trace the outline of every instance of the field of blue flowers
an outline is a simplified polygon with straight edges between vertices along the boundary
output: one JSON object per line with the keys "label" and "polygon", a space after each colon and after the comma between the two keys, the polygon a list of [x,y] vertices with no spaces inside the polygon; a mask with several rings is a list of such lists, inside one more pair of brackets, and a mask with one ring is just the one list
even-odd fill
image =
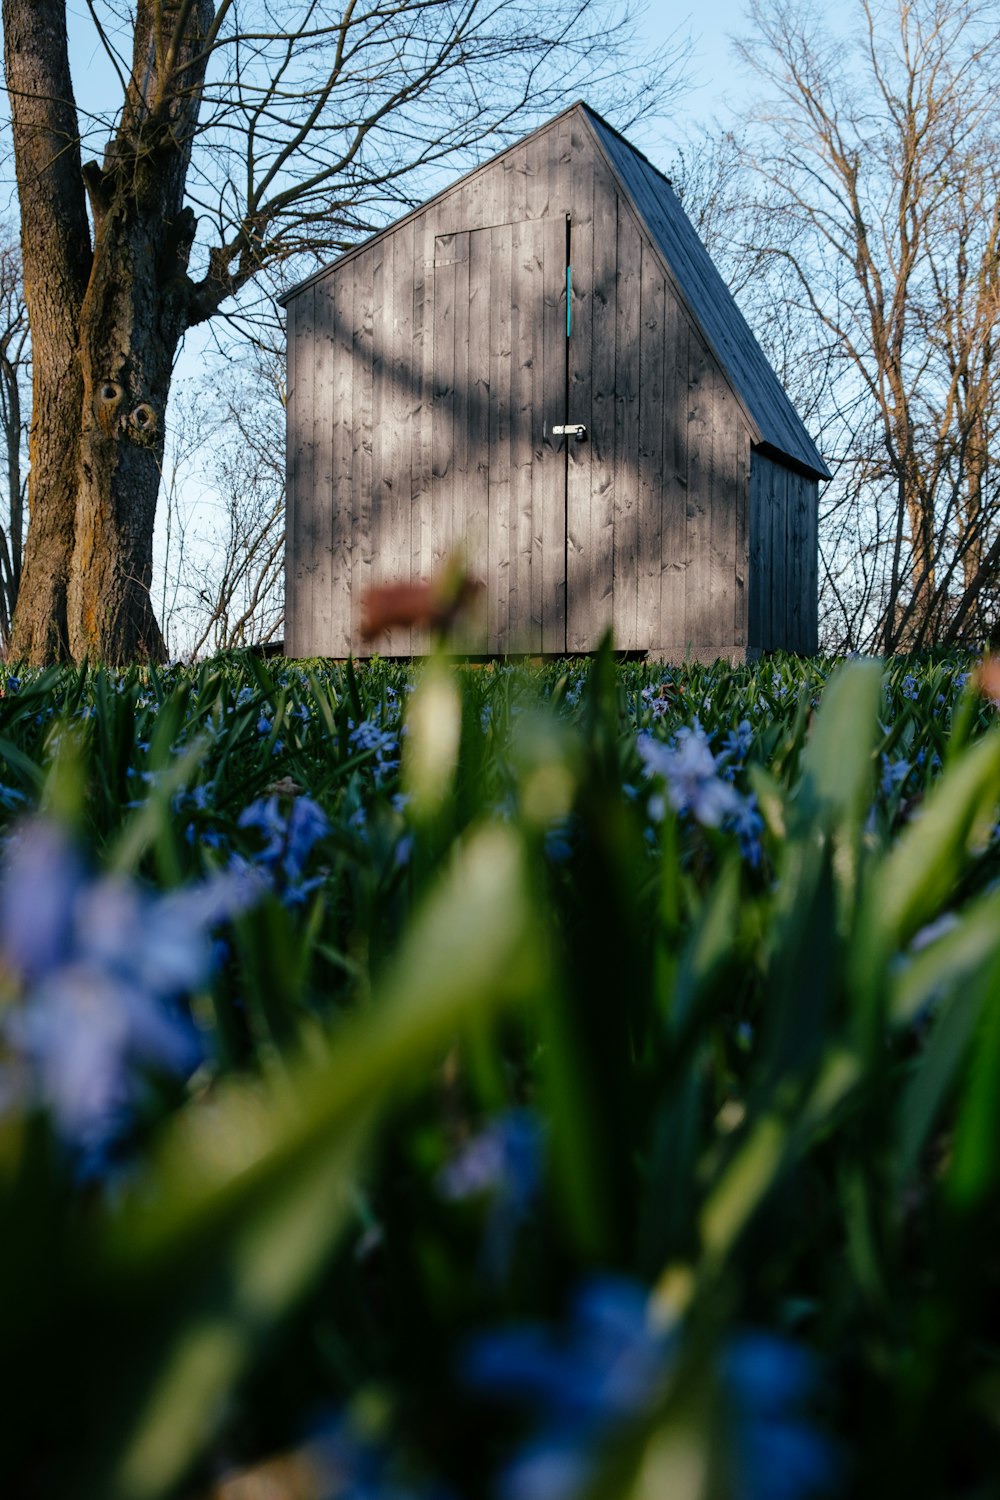
{"label": "field of blue flowers", "polygon": [[0,1493],[22,1500],[808,1500],[812,1496],[986,1497],[1000,1493],[1000,754],[994,668],[961,658],[831,663],[777,658],[739,668],[618,663],[605,651],[589,662],[527,665],[264,663],[248,654],[186,669],[0,671]]}

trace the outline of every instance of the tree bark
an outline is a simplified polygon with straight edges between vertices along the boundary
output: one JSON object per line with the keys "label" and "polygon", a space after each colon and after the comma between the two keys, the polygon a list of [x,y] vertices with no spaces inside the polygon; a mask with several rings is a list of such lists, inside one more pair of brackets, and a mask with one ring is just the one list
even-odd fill
{"label": "tree bark", "polygon": [[[193,287],[186,270],[196,222],[183,203],[190,150],[204,83],[203,39],[215,13],[211,0],[143,0],[137,8],[131,78],[120,123],[101,164],[82,165],[67,55],[65,5],[54,0],[3,0],[6,74],[12,102],[26,296],[33,335],[34,375],[28,546],[12,640],[12,654],[38,663],[65,655],[117,663],[164,654],[150,599],[153,530],[162,463],[166,406],[175,352],[191,317]],[[87,195],[95,234],[91,246]]]}
{"label": "tree bark", "polygon": [[38,662],[64,655],[68,645],[66,599],[73,545],[83,381],[78,357],[79,315],[92,257],[82,178],[76,112],[69,71],[64,5],[55,0],[3,0],[4,53],[15,146],[15,165],[21,208],[24,287],[34,346],[32,419],[30,433],[29,514],[32,518],[11,641],[11,656]]}

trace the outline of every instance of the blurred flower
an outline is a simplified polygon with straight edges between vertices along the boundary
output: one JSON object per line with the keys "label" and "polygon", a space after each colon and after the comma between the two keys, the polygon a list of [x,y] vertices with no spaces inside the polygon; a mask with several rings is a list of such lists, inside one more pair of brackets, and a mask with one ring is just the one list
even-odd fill
{"label": "blurred flower", "polygon": [[830,1493],[839,1485],[841,1464],[833,1446],[808,1418],[807,1412],[819,1392],[820,1366],[811,1352],[785,1338],[754,1330],[740,1330],[729,1336],[720,1357],[719,1367],[731,1431],[729,1462],[732,1500],[799,1500],[803,1497]]}
{"label": "blurred flower", "polygon": [[919,929],[910,942],[909,949],[910,953],[917,953],[928,947],[939,939],[959,926],[961,921],[955,912],[946,912],[930,923]]}
{"label": "blurred flower", "polygon": [[993,707],[1000,708],[1000,660],[988,654],[976,668],[973,675],[974,686],[981,696],[989,702]]}
{"label": "blurred flower", "polygon": [[752,868],[758,868],[762,857],[761,835],[764,828],[764,821],[757,807],[756,798],[752,795],[740,799],[740,805],[728,821],[728,825],[736,832],[743,856]]}
{"label": "blurred flower", "polygon": [[[468,1346],[461,1370],[468,1385],[484,1394],[532,1405],[539,1419],[538,1431],[504,1471],[499,1488],[501,1500],[577,1500],[595,1480],[605,1444],[628,1432],[636,1422],[657,1420],[657,1403],[666,1393],[679,1353],[679,1332],[656,1322],[649,1292],[638,1283],[624,1278],[601,1278],[585,1284],[572,1303],[568,1324],[562,1328],[528,1325],[481,1336]],[[721,1400],[727,1492],[735,1500],[801,1500],[833,1490],[840,1477],[835,1449],[807,1415],[818,1389],[819,1366],[810,1353],[788,1340],[766,1333],[735,1331],[725,1339],[712,1372]],[[718,1463],[718,1430],[712,1421],[701,1435],[709,1458]]]}
{"label": "blurred flower", "polygon": [[443,634],[452,626],[463,609],[483,588],[483,584],[467,575],[459,562],[452,560],[433,582],[389,583],[369,589],[361,600],[361,629],[363,637],[368,640],[395,626],[425,628],[436,634]]}
{"label": "blurred flower", "polygon": [[910,772],[911,763],[903,759],[892,761],[884,754],[882,760],[881,791],[883,796],[889,797],[895,789],[902,786]]}
{"label": "blurred flower", "polygon": [[452,1201],[464,1201],[485,1196],[491,1198],[482,1251],[482,1270],[489,1280],[502,1280],[509,1269],[516,1234],[533,1209],[541,1188],[544,1162],[544,1137],[539,1118],[530,1110],[512,1109],[498,1116],[486,1128],[465,1144],[437,1175],[437,1191],[442,1198]]}
{"label": "blurred flower", "polygon": [[743,718],[735,729],[730,729],[723,742],[721,756],[740,763],[744,761],[753,743],[754,737],[754,732],[749,720]]}
{"label": "blurred flower", "polygon": [[186,1077],[200,1062],[201,1047],[196,1031],[176,1002],[206,981],[215,961],[210,929],[256,898],[243,882],[225,874],[201,885],[159,895],[120,875],[91,876],[64,830],[41,818],[24,826],[8,846],[0,888],[0,967],[14,995],[4,1015],[3,1034],[24,1104],[47,1108],[60,1135],[77,1150],[84,1166],[99,1167],[103,1152],[125,1131],[143,1088],[143,1076],[151,1071]]}
{"label": "blurred flower", "polygon": [[[671,744],[666,744],[649,734],[639,734],[637,745],[648,778],[662,778],[669,803],[676,811],[689,815],[706,827],[726,826],[736,832],[745,858],[756,867],[761,857],[760,835],[764,826],[754,797],[743,797],[719,771],[725,769],[726,750],[717,759],[712,753],[708,737],[696,719],[693,726],[680,728]],[[649,804],[649,815],[657,821],[665,814],[665,801],[655,793]],[[731,731],[730,740],[737,747],[746,742],[751,726],[744,720],[736,731]]]}
{"label": "blurred flower", "polygon": [[574,1500],[592,1479],[602,1442],[649,1407],[667,1376],[672,1339],[649,1318],[649,1298],[645,1288],[625,1278],[606,1277],[586,1282],[572,1301],[568,1325],[562,1329],[530,1324],[480,1336],[468,1345],[461,1369],[467,1385],[484,1394],[533,1406],[541,1422],[539,1434],[516,1454],[502,1477],[499,1489],[502,1500]]}

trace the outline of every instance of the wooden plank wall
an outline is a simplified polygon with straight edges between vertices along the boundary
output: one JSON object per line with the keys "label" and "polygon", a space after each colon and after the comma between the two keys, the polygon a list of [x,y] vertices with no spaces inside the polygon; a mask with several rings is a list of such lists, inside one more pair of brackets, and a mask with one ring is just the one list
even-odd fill
{"label": "wooden plank wall", "polygon": [[[488,653],[590,651],[613,622],[617,647],[677,658],[714,649],[728,655],[747,645],[752,503],[748,503],[750,437],[744,415],[640,221],[594,146],[583,119],[570,115],[539,133],[310,285],[289,304],[289,477],[288,650],[298,652],[405,655],[427,649],[421,633],[400,628],[369,646],[360,639],[360,597],[373,582],[432,578],[457,542],[488,588],[466,645]],[[587,443],[552,438],[551,427],[568,419],[588,426]],[[572,272],[572,335],[566,344],[566,216]]]}
{"label": "wooden plank wall", "polygon": [[783,649],[811,655],[818,650],[817,544],[818,484],[756,451],[750,457],[750,596],[747,640],[750,647],[765,651]]}
{"label": "wooden plank wall", "polygon": [[[657,251],[602,162],[593,166],[593,283],[590,339],[592,439],[582,460],[590,464],[590,515],[605,507],[604,548],[610,571],[587,596],[588,616],[575,589],[570,590],[571,649],[594,649],[610,614],[617,647],[679,660],[688,655],[736,655],[746,648],[747,626],[749,428],[726,378],[688,314]],[[571,482],[570,538],[575,514]]]}
{"label": "wooden plank wall", "polygon": [[488,583],[487,600],[466,644],[475,651],[563,651],[566,639],[565,447],[550,429],[565,418],[565,244],[570,185],[583,127],[564,122],[469,179],[451,194],[341,262],[333,272],[305,289],[289,305],[290,370],[299,370],[298,393],[289,396],[289,534],[286,594],[289,651],[406,655],[427,649],[421,632],[397,628],[369,647],[360,637],[360,599],[374,583],[434,577],[455,547],[462,546],[471,570]]}
{"label": "wooden plank wall", "polygon": [[296,360],[307,352],[307,346],[299,333],[298,321],[301,307],[305,305],[304,292],[288,306],[286,318],[286,395],[285,414],[286,440],[284,650],[289,657],[303,654],[299,645],[302,608],[301,590],[296,571],[301,565],[301,547],[297,533],[298,513],[298,493],[303,481],[301,470],[302,436],[301,429],[301,396],[296,387]]}

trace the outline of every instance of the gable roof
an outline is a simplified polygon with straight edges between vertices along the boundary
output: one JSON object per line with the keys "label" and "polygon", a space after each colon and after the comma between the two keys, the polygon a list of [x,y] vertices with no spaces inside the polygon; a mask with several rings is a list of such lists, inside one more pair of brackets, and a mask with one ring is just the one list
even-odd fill
{"label": "gable roof", "polygon": [[611,170],[625,190],[632,206],[733,386],[759,430],[761,445],[789,458],[817,478],[829,479],[830,473],[764,353],[666,177],[587,105],[579,105]]}
{"label": "gable roof", "polygon": [[[828,469],[666,177],[585,102],[579,101],[532,133],[541,134],[572,113],[579,114],[590,127],[595,143],[672,281],[710,347],[757,432],[757,445],[818,479],[830,479]],[[524,143],[520,140],[464,175],[423,204],[290,288],[278,298],[285,307],[297,294],[455,190],[470,177],[497,162]]]}

